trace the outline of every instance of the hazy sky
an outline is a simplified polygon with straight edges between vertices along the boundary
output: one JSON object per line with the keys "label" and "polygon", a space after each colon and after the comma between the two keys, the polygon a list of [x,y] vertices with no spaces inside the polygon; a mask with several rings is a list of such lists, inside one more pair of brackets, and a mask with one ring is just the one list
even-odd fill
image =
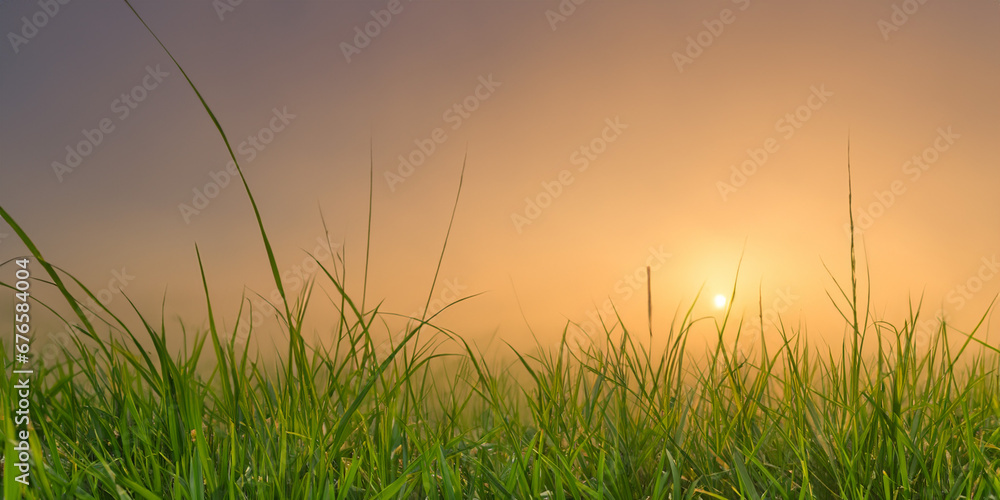
{"label": "hazy sky", "polygon": [[[197,84],[233,143],[293,292],[301,289],[296,275],[323,240],[321,209],[334,243],[346,248],[349,287],[359,299],[364,262],[370,146],[375,171],[368,305],[403,314],[416,313],[427,298],[466,153],[469,159],[457,215],[434,298],[440,301],[485,292],[441,316],[441,323],[483,343],[493,333],[516,346],[531,346],[527,324],[548,343],[569,320],[588,327],[605,301],[612,300],[635,330],[646,332],[645,267],[651,265],[655,330],[663,334],[677,306],[687,307],[704,284],[698,315],[721,315],[712,302],[716,294],[729,294],[744,251],[734,315],[756,314],[759,289],[764,306],[816,337],[840,341],[843,329],[825,292],[836,290],[822,263],[843,282],[849,277],[846,150],[850,135],[855,208],[871,269],[874,309],[887,320],[900,321],[909,297],[925,296],[926,315],[941,310],[967,327],[1000,290],[1000,1],[794,1],[790,0],[640,1],[215,0],[133,1],[135,7]],[[0,202],[26,229],[49,259],[77,276],[130,318],[120,288],[155,320],[165,293],[167,314],[198,328],[207,324],[194,247],[199,245],[217,310],[231,329],[244,286],[268,297],[274,286],[247,196],[227,169],[228,155],[218,133],[179,71],[123,2],[109,0],[0,3],[0,166]],[[310,328],[322,338],[329,327],[327,299],[317,291]],[[6,226],[0,228],[0,261],[25,253],[24,248]]]}

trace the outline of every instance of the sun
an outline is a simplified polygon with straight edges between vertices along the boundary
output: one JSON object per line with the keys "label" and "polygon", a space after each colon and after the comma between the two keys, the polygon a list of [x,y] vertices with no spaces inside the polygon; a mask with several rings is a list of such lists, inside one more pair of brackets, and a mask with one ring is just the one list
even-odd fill
{"label": "sun", "polygon": [[714,304],[717,309],[724,309],[727,303],[727,298],[721,294],[717,294],[714,298]]}

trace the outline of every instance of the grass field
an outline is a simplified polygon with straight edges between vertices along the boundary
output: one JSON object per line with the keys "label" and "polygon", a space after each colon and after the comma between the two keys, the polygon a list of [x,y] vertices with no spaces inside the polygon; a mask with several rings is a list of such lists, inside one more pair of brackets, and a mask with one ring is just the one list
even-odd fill
{"label": "grass field", "polygon": [[[1000,351],[978,339],[979,325],[967,333],[942,323],[924,347],[914,347],[921,303],[914,303],[907,321],[894,325],[875,319],[858,295],[860,269],[851,240],[851,276],[833,284],[831,298],[852,335],[838,352],[811,347],[802,331],[777,325],[782,341],[741,357],[725,348],[740,340],[739,320],[716,323],[717,347],[696,358],[686,348],[695,319],[690,309],[657,335],[661,349],[645,348],[646,325],[608,324],[605,340],[581,349],[567,342],[529,354],[509,351],[511,363],[501,364],[462,340],[461,333],[435,328],[433,318],[415,318],[405,337],[386,354],[380,354],[382,312],[353,299],[343,288],[344,267],[322,267],[316,280],[336,294],[340,315],[333,349],[319,349],[304,342],[301,329],[312,286],[296,297],[286,296],[257,205],[243,180],[282,302],[274,305],[286,331],[287,348],[275,365],[250,357],[247,345],[235,343],[235,332],[220,332],[210,297],[216,292],[201,268],[209,328],[186,333],[186,352],[169,352],[166,337],[181,335],[137,310],[144,328],[131,328],[108,310],[98,311],[111,327],[90,322],[81,307],[89,290],[47,262],[26,233],[4,209],[0,213],[30,251],[37,288],[51,280],[72,309],[77,344],[66,349],[64,362],[36,368],[31,396],[31,486],[21,486],[14,462],[17,427],[10,411],[16,404],[13,346],[4,343],[0,399],[4,439],[3,498],[133,499],[390,499],[647,499],[718,498],[989,499],[1000,493]],[[221,134],[225,135],[196,86],[191,85]],[[444,341],[461,353],[445,355],[437,349]]]}
{"label": "grass field", "polygon": [[[4,498],[248,498],[620,498],[995,498],[1000,488],[1000,404],[996,350],[943,324],[925,349],[913,347],[919,306],[904,324],[895,326],[856,316],[854,276],[838,302],[854,336],[838,353],[809,348],[802,334],[781,328],[782,343],[740,358],[723,348],[741,335],[727,321],[717,326],[718,346],[699,360],[684,352],[694,318],[676,318],[663,353],[651,354],[624,324],[609,325],[606,341],[581,350],[564,342],[556,349],[514,357],[514,366],[496,364],[462,341],[461,336],[419,321],[388,356],[378,357],[378,310],[364,310],[344,292],[335,349],[315,351],[303,341],[300,329],[309,292],[288,301],[284,316],[290,341],[277,367],[249,358],[228,333],[217,330],[205,281],[210,329],[189,335],[189,351],[180,357],[166,350],[167,327],[144,322],[145,331],[134,332],[106,309],[102,314],[116,328],[114,337],[87,321],[60,274],[46,262],[6,212],[2,212],[77,311],[75,348],[67,349],[65,361],[36,373],[31,399],[31,486],[23,489],[11,459],[4,460]],[[11,346],[4,344],[0,405],[14,407]],[[4,412],[5,457],[14,457],[15,423]],[[465,354],[441,356],[433,349],[437,339],[455,343]],[[337,271],[324,268],[321,278],[343,292]],[[196,367],[207,363],[215,366],[209,373]]]}

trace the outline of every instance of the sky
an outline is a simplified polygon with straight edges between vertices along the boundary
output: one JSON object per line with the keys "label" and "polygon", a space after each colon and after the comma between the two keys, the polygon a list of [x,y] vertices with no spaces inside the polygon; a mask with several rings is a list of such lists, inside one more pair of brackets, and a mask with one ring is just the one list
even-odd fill
{"label": "sky", "polygon": [[[134,7],[180,63],[219,119],[258,205],[290,294],[300,293],[315,261],[334,266],[329,247],[346,259],[348,292],[383,312],[417,316],[430,297],[432,314],[458,298],[472,296],[434,319],[485,350],[553,345],[569,323],[569,336],[582,345],[599,340],[597,325],[617,311],[631,330],[646,333],[646,267],[650,268],[654,342],[666,335],[672,318],[696,301],[694,316],[721,321],[726,309],[754,335],[751,318],[767,312],[763,338],[773,337],[777,317],[817,342],[840,343],[846,331],[830,298],[849,280],[848,144],[862,284],[877,318],[899,324],[922,296],[925,319],[940,315],[969,331],[1000,290],[1000,97],[1000,3],[994,0],[924,1],[715,0],[711,1],[491,0],[270,0],[132,1]],[[0,203],[30,235],[47,259],[78,278],[111,310],[135,323],[126,295],[144,315],[197,330],[208,325],[195,245],[203,261],[214,307],[224,327],[245,342],[236,322],[243,295],[259,314],[254,346],[280,345],[278,323],[255,296],[270,297],[275,289],[254,215],[220,135],[184,77],[123,1],[42,0],[0,3],[0,170]],[[307,320],[309,339],[321,342],[331,339],[333,286],[319,278]],[[50,355],[68,336],[55,318],[42,312],[34,319],[39,352]],[[0,263],[27,253],[9,227],[0,224]],[[435,288],[431,290],[464,165],[460,197]],[[398,334],[400,320],[388,314],[377,336],[383,341]],[[36,282],[37,296],[58,303],[49,286]],[[16,269],[9,262],[0,268],[1,281],[11,283]],[[716,308],[715,297],[734,293],[735,301]],[[370,239],[368,232],[369,178],[373,183]],[[181,330],[171,326],[170,339],[181,343]],[[696,334],[714,343],[710,327]]]}

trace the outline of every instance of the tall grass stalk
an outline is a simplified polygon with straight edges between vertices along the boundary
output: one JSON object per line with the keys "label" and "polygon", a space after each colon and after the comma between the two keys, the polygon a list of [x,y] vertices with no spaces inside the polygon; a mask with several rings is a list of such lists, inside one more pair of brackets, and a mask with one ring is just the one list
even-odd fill
{"label": "tall grass stalk", "polygon": [[[803,329],[775,324],[780,341],[740,355],[725,348],[740,342],[742,323],[729,321],[736,285],[713,347],[698,359],[686,349],[696,323],[695,303],[654,331],[648,309],[649,345],[642,345],[617,315],[605,326],[603,338],[582,348],[566,340],[572,325],[566,324],[557,347],[528,353],[511,349],[508,363],[486,355],[456,332],[434,326],[434,316],[413,318],[403,338],[383,357],[375,346],[385,333],[376,327],[390,315],[367,304],[367,287],[357,303],[346,290],[346,260],[341,253],[330,267],[319,262],[318,280],[337,291],[330,300],[339,310],[333,346],[308,346],[300,332],[316,283],[311,281],[297,297],[287,297],[258,207],[237,163],[282,303],[277,305],[287,337],[287,353],[273,369],[236,342],[238,325],[221,332],[207,270],[196,247],[208,321],[208,329],[176,332],[133,306],[128,321],[101,305],[99,325],[88,321],[81,298],[97,299],[85,285],[49,262],[11,215],[0,207],[0,215],[13,229],[50,280],[36,284],[56,287],[74,315],[66,320],[79,334],[57,365],[39,365],[32,400],[32,485],[23,489],[15,482],[12,459],[3,465],[4,497],[87,499],[541,499],[808,499],[988,499],[1000,492],[1000,406],[997,349],[977,338],[986,316],[968,333],[941,322],[926,346],[916,346],[922,298],[898,325],[859,311],[857,263],[852,235],[849,289],[835,283],[838,296],[829,295],[851,333],[840,353],[811,347]],[[13,407],[10,346],[3,342],[0,406]],[[181,70],[236,161],[219,121],[188,75]],[[9,458],[14,428],[9,410],[1,424]],[[174,354],[167,349],[168,334],[185,337],[185,350]],[[460,346],[458,355],[439,352],[441,341]],[[869,331],[877,348],[872,354],[862,350]],[[439,271],[451,229],[450,222],[438,264]],[[666,339],[661,350],[651,347],[655,339]]]}

